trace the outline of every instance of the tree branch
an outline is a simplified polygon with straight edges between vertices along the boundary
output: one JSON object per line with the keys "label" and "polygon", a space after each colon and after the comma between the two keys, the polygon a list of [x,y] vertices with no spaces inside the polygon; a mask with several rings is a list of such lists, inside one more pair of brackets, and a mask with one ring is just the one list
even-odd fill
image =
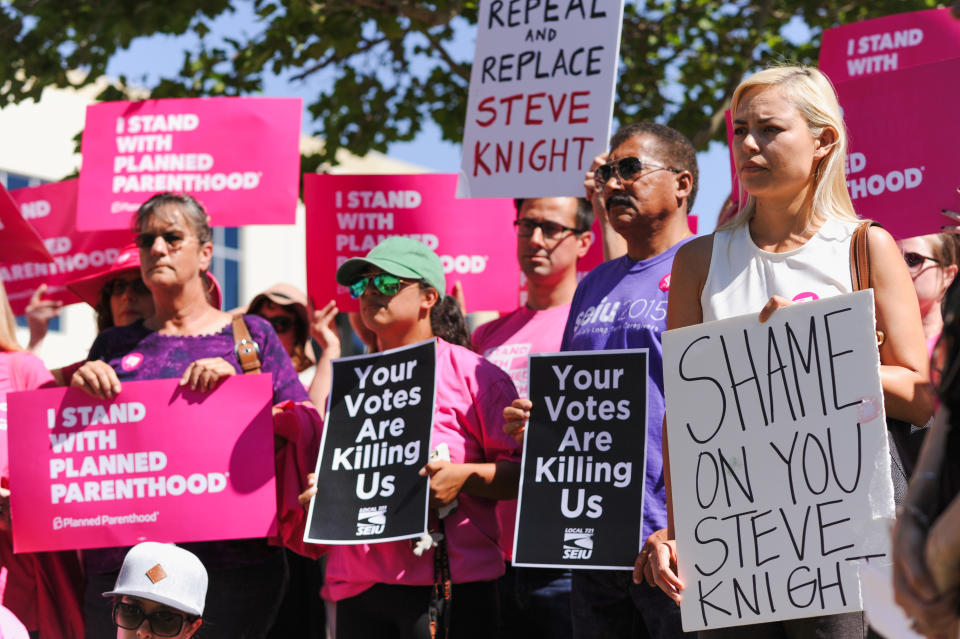
{"label": "tree branch", "polygon": [[390,40],[385,36],[381,38],[367,41],[357,46],[355,50],[345,54],[339,54],[333,51],[327,56],[321,59],[315,64],[290,78],[292,81],[303,80],[310,75],[332,64],[341,62],[353,55],[367,52],[379,45]]}
{"label": "tree branch", "polygon": [[447,64],[451,71],[468,83],[471,76],[462,69],[462,65],[456,62],[445,48],[442,42],[427,30],[422,32],[433,47]]}
{"label": "tree branch", "polygon": [[721,126],[725,122],[724,111],[730,107],[732,94],[742,80],[743,76],[752,60],[751,53],[758,45],[765,32],[766,24],[771,16],[773,5],[773,0],[764,0],[757,11],[754,26],[757,35],[748,47],[744,47],[746,53],[742,57],[744,63],[738,73],[730,74],[724,87],[724,97],[721,103],[711,116],[706,125],[699,128],[690,139],[696,148],[704,148],[717,133]]}
{"label": "tree branch", "polygon": [[[405,16],[430,27],[444,25],[459,13],[461,7],[459,2],[451,2],[446,11],[440,12],[431,11],[420,8],[415,2],[390,0],[353,0],[354,5],[374,10],[382,13]],[[324,4],[317,3],[321,8]]]}

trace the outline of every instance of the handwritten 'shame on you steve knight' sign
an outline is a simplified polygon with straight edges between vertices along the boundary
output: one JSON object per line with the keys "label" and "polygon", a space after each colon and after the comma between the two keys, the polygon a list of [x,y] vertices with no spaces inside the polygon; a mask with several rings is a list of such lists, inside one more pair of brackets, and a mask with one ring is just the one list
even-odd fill
{"label": "handwritten 'shame on you steve knight' sign", "polygon": [[889,527],[895,512],[876,342],[872,289],[782,308],[763,324],[752,314],[669,331],[663,335],[664,369],[673,507],[680,577],[687,584],[680,610],[686,631],[857,611],[861,609],[859,566],[864,559],[881,559],[889,553]]}

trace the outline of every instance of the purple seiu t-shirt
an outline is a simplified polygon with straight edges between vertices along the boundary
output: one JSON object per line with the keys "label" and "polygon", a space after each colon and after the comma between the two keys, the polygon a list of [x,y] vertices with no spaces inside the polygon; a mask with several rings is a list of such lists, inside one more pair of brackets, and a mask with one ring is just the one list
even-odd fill
{"label": "purple seiu t-shirt", "polygon": [[611,350],[646,347],[649,351],[648,411],[644,504],[642,538],[644,542],[652,532],[667,527],[666,501],[662,454],[662,423],[664,415],[664,402],[661,334],[666,328],[667,302],[673,258],[684,240],[662,253],[647,260],[635,261],[626,256],[603,263],[592,270],[578,286],[570,310],[561,347],[562,351]]}
{"label": "purple seiu t-shirt", "polygon": [[[232,364],[239,375],[243,373],[234,350],[235,346],[231,323],[215,334],[196,336],[163,335],[146,328],[141,320],[128,326],[108,329],[97,336],[87,359],[105,361],[115,370],[121,382],[179,378],[192,362],[204,358],[220,357]],[[263,373],[272,373],[274,405],[288,400],[296,402],[310,401],[290,359],[269,322],[258,316],[244,315],[252,339],[258,344]],[[208,569],[223,569],[260,563],[280,550],[267,545],[264,539],[248,539],[180,544],[199,557]],[[103,548],[83,551],[85,569],[95,573],[106,573],[118,571],[128,548]]]}

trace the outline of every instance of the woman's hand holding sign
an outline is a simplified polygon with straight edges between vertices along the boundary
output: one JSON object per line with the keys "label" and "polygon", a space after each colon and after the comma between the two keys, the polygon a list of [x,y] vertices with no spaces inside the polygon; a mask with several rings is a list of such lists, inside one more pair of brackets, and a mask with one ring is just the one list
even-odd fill
{"label": "woman's hand holding sign", "polygon": [[425,477],[430,476],[430,508],[438,508],[448,505],[457,498],[471,472],[467,464],[456,464],[442,459],[438,459],[430,462],[420,469],[419,474]]}
{"label": "woman's hand holding sign", "polygon": [[222,358],[215,357],[196,360],[189,365],[180,380],[180,386],[187,386],[194,391],[207,392],[213,390],[225,379],[236,374],[235,367]]}
{"label": "woman's hand holding sign", "polygon": [[532,402],[528,399],[520,398],[513,401],[512,404],[504,409],[503,414],[505,420],[504,431],[515,439],[518,443],[523,444],[524,436],[527,420],[529,419]]}
{"label": "woman's hand holding sign", "polygon": [[121,385],[114,369],[104,361],[94,360],[83,364],[74,374],[71,380],[71,387],[80,389],[95,398],[110,400],[117,396],[121,390]]}
{"label": "woman's hand holding sign", "polygon": [[773,295],[767,302],[761,310],[759,316],[759,321],[762,323],[770,319],[770,318],[777,309],[786,307],[792,305],[794,302],[777,295]]}
{"label": "woman's hand holding sign", "polygon": [[317,493],[317,484],[316,473],[309,473],[307,476],[307,489],[298,495],[298,501],[301,506],[306,509],[309,505],[310,501]]}

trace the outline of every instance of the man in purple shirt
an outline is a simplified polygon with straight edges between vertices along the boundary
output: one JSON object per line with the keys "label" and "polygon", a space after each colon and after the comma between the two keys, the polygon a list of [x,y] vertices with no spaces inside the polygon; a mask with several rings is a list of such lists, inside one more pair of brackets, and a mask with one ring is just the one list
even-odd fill
{"label": "man in purple shirt", "polygon": [[[626,240],[627,254],[597,266],[577,287],[565,328],[561,350],[574,351],[643,348],[649,349],[648,416],[642,539],[667,525],[666,498],[662,467],[661,430],[664,411],[661,334],[665,328],[671,266],[678,248],[692,237],[686,218],[696,196],[698,171],[695,150],[687,138],[671,128],[647,122],[626,125],[612,137],[609,154],[595,163],[595,182],[586,192],[617,234]],[[573,570],[571,602],[574,638],[581,639],[631,638],[670,639],[683,636],[679,608],[658,587],[633,582],[629,571]],[[509,428],[520,427],[529,405],[516,402],[506,413]]]}

